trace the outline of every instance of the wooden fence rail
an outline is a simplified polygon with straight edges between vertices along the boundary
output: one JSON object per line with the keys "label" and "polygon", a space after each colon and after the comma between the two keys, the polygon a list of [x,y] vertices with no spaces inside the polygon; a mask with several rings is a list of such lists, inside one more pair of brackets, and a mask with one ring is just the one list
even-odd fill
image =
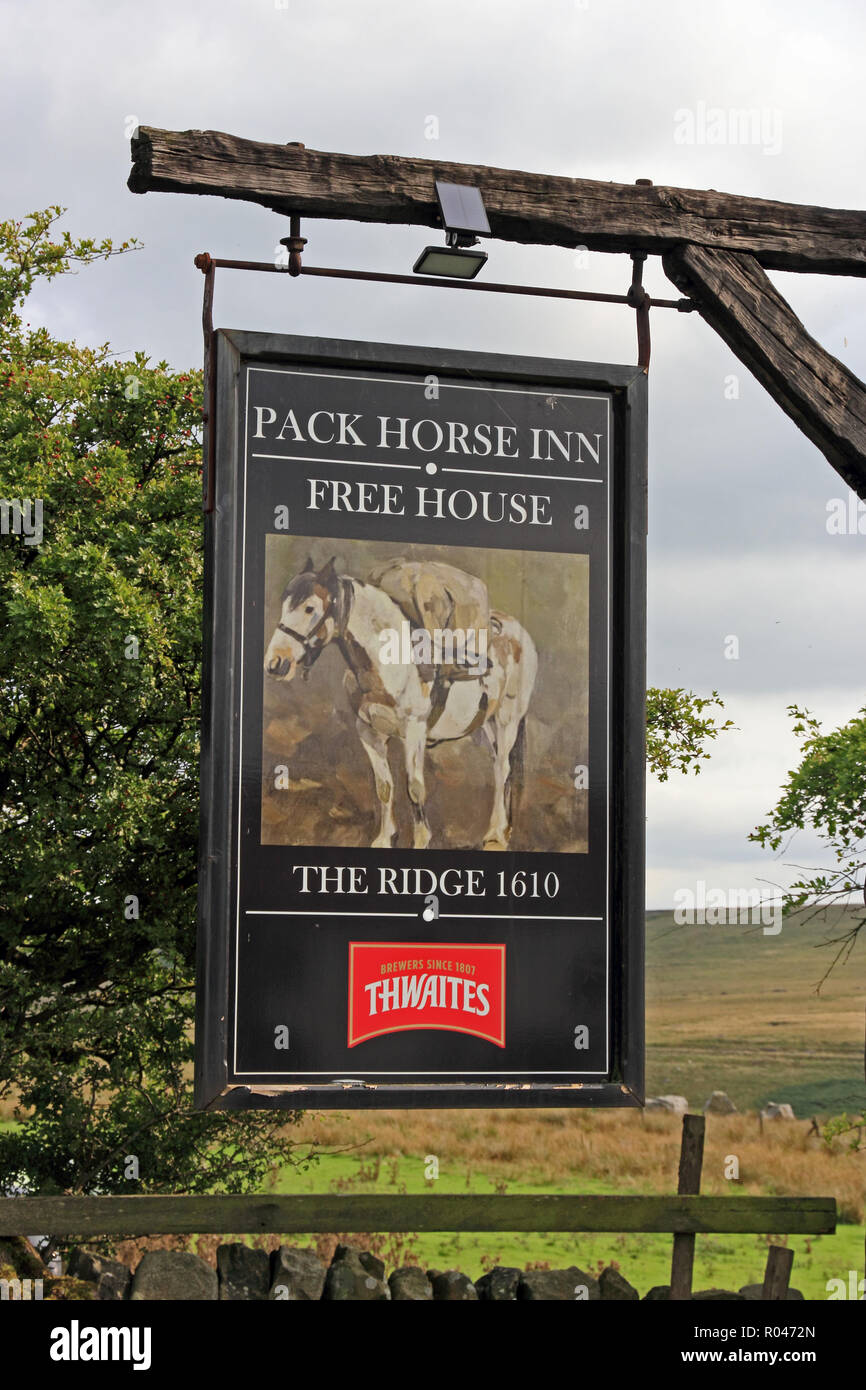
{"label": "wooden fence rail", "polygon": [[80,1196],[0,1198],[0,1236],[42,1232],[58,1236],[197,1234],[435,1232],[547,1232],[825,1234],[836,1231],[836,1203],[833,1197],[592,1196],[566,1195],[304,1195],[248,1196]]}

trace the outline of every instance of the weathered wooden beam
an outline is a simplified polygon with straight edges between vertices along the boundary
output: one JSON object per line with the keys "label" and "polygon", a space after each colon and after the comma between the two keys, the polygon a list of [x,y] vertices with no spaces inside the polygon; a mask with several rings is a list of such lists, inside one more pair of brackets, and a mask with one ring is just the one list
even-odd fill
{"label": "weathered wooden beam", "polygon": [[[705,1136],[705,1119],[704,1115],[686,1114],[683,1118],[681,1146],[678,1176],[678,1194],[699,1194],[702,1168]],[[670,1293],[670,1301],[683,1301],[691,1298],[695,1248],[695,1235],[691,1233],[676,1233],[673,1240]]]}
{"label": "weathered wooden beam", "polygon": [[308,1194],[255,1196],[87,1196],[17,1197],[0,1199],[0,1236],[36,1232],[84,1237],[97,1235],[220,1234],[351,1232],[531,1231],[536,1232],[677,1232],[821,1234],[835,1231],[836,1205],[834,1198],[511,1195],[420,1195],[405,1196]]}
{"label": "weathered wooden beam", "polygon": [[848,485],[866,500],[866,387],[852,372],[816,342],[752,256],[685,245],[665,255],[662,263],[670,279],[695,302],[700,313],[817,447]]}
{"label": "weathered wooden beam", "polygon": [[431,160],[379,155],[357,156],[253,141],[214,131],[171,131],[141,126],[132,139],[133,166],[127,186],[136,193],[155,191],[207,194],[255,202],[281,213],[374,222],[438,226],[434,178],[474,184],[481,188],[494,237],[517,242],[587,247],[598,251],[664,253],[681,242],[750,253],[764,266],[797,271],[866,275],[866,212],[807,206],[708,191],[614,183]]}
{"label": "weathered wooden beam", "polygon": [[769,1249],[762,1290],[762,1299],[769,1301],[787,1301],[790,1277],[795,1253],[790,1248],[773,1245]]}

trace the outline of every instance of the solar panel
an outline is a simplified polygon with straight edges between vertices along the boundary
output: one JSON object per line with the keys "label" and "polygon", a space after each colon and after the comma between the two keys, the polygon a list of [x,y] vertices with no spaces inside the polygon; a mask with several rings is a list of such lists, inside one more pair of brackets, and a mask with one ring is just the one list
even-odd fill
{"label": "solar panel", "polygon": [[448,231],[469,235],[492,235],[480,190],[473,186],[466,186],[435,180],[435,186],[444,225]]}

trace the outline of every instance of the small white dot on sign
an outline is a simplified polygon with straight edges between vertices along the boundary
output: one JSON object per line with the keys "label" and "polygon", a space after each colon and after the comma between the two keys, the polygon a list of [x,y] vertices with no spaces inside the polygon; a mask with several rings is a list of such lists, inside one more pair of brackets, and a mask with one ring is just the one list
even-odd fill
{"label": "small white dot on sign", "polygon": [[434,911],[430,908],[425,908],[422,914],[423,920],[428,921],[432,921],[434,918]]}
{"label": "small white dot on sign", "polygon": [[428,461],[425,466],[425,469],[428,475],[434,475],[438,472],[438,467],[436,463],[432,461]]}

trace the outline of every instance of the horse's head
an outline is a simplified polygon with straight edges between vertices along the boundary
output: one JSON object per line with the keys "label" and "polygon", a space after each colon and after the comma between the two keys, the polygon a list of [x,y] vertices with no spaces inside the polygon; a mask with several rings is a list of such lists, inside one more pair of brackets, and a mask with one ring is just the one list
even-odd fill
{"label": "horse's head", "polygon": [[333,556],[318,573],[309,557],[302,571],[290,580],[282,595],[281,617],[273,633],[265,655],[265,672],[276,680],[291,681],[300,665],[304,678],[322,650],[331,640],[340,627],[341,581],[335,570]]}

